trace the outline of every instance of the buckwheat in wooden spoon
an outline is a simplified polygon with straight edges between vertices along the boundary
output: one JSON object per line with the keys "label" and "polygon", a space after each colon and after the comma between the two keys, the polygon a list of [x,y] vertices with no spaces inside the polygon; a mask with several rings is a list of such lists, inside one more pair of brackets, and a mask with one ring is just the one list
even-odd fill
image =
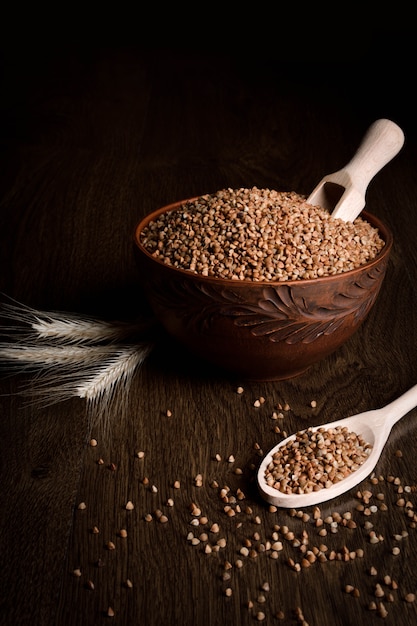
{"label": "buckwheat in wooden spoon", "polygon": [[267,501],[275,506],[296,509],[317,504],[340,495],[355,486],[372,472],[379,458],[393,426],[397,421],[417,406],[417,384],[401,396],[383,408],[362,413],[326,424],[309,428],[294,434],[282,441],[265,456],[258,470],[257,479],[260,494]]}
{"label": "buckwheat in wooden spoon", "polygon": [[318,205],[331,212],[332,216],[348,221],[354,221],[365,206],[365,196],[368,185],[372,179],[400,150],[404,143],[404,134],[400,127],[388,119],[379,119],[370,126],[354,156],[345,167],[324,177],[306,200],[311,204]]}

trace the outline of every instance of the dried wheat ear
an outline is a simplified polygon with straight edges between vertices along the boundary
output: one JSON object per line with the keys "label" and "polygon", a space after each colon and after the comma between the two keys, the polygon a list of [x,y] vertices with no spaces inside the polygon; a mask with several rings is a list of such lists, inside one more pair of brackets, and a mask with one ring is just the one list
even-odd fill
{"label": "dried wheat ear", "polygon": [[43,311],[13,301],[0,305],[0,317],[10,323],[0,326],[0,336],[5,339],[0,343],[0,362],[2,370],[14,373],[36,373],[31,385],[24,393],[41,400],[43,404],[51,404],[75,397],[82,398],[102,412],[114,401],[119,391],[126,393],[136,371],[143,364],[153,347],[151,332],[154,321],[145,318],[132,321],[118,321],[110,322],[72,313]]}

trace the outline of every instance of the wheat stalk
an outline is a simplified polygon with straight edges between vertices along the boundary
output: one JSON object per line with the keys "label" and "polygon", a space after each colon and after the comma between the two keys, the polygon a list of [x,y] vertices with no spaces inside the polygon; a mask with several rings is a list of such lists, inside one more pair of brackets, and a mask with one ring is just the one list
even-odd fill
{"label": "wheat stalk", "polygon": [[40,397],[49,404],[55,403],[57,398],[61,401],[73,397],[77,397],[87,400],[89,404],[98,403],[107,397],[107,401],[111,396],[115,396],[118,389],[126,390],[137,368],[142,365],[152,349],[151,343],[133,346],[121,346],[113,347],[106,357],[96,362],[91,361],[82,367],[56,369],[56,367],[49,369],[41,367],[36,378],[36,388],[29,391],[30,395]]}
{"label": "wheat stalk", "polygon": [[154,326],[154,320],[150,318],[144,318],[129,322],[117,321],[102,321],[86,315],[82,316],[70,313],[40,311],[22,304],[10,304],[4,303],[1,309],[1,316],[17,322],[18,326],[11,326],[4,330],[9,336],[12,332],[16,340],[16,334],[21,339],[29,341],[43,340],[52,341],[58,341],[62,343],[75,343],[119,342],[135,337]]}
{"label": "wheat stalk", "polygon": [[128,324],[101,322],[84,319],[77,320],[67,318],[54,320],[40,319],[31,325],[32,329],[38,334],[39,338],[51,340],[57,339],[71,343],[82,342],[113,341],[120,341],[131,335],[134,330],[137,331],[137,327]]}
{"label": "wheat stalk", "polygon": [[86,400],[95,402],[107,395],[110,396],[114,394],[114,390],[120,386],[126,387],[129,383],[137,367],[142,364],[150,351],[151,346],[145,346],[141,349],[135,348],[125,348],[116,355],[107,363],[98,369],[98,371],[86,378],[74,391],[75,395]]}
{"label": "wheat stalk", "polygon": [[[42,408],[75,398],[79,398],[86,401],[87,415],[91,423],[100,419],[104,427],[104,431],[108,430],[111,418],[116,412],[119,419],[124,414],[127,404],[130,385],[136,371],[142,365],[152,349],[152,345],[148,343],[134,346],[114,346],[103,358],[95,360],[88,360],[82,365],[79,361],[68,366],[63,363],[51,366],[40,366],[36,372],[36,376],[20,390],[20,394],[29,399],[29,405]],[[84,347],[79,352],[86,351]]]}
{"label": "wheat stalk", "polygon": [[148,332],[155,322],[145,318],[131,322],[109,322],[73,314],[44,312],[14,302],[13,304],[5,304],[0,312],[1,317],[11,320],[17,325],[0,328],[0,335],[12,340],[0,342],[0,363],[23,373],[36,372],[32,385],[22,393],[34,399],[41,399],[43,406],[75,397],[86,400],[88,409],[98,415],[109,415],[115,401],[119,399],[123,409],[131,381],[138,367],[142,365],[154,346]]}
{"label": "wheat stalk", "polygon": [[137,370],[141,366],[152,349],[152,344],[147,344],[112,348],[112,354],[97,363],[91,363],[82,368],[78,367],[70,368],[65,367],[41,368],[32,383],[21,391],[22,395],[30,398],[30,405],[42,408],[75,398],[86,401],[86,417],[88,421],[90,431],[94,424],[100,422],[103,436],[108,433],[116,415],[118,421],[126,415],[129,397],[130,385]]}
{"label": "wheat stalk", "polygon": [[67,366],[73,364],[87,366],[101,361],[105,358],[114,353],[114,346],[102,345],[104,346],[92,346],[46,345],[27,345],[0,343],[0,360],[7,361],[14,363],[45,367],[55,365],[60,365]]}

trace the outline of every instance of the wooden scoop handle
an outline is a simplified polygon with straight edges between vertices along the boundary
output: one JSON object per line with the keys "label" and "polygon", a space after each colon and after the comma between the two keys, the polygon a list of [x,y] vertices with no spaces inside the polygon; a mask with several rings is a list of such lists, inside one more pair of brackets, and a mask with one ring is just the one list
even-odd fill
{"label": "wooden scoop handle", "polygon": [[369,183],[376,174],[379,171],[400,151],[404,143],[404,134],[401,128],[389,119],[379,119],[370,126],[354,156],[343,169],[348,173],[353,186],[360,194],[364,196]]}

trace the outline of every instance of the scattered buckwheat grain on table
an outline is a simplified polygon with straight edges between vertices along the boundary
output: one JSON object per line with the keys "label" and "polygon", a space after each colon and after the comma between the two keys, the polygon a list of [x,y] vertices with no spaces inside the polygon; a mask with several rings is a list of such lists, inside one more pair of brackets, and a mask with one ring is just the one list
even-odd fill
{"label": "scattered buckwheat grain on table", "polygon": [[303,494],[329,487],[343,479],[358,469],[367,458],[372,448],[361,436],[344,427],[334,427],[329,429],[321,428],[315,431],[311,428],[296,433],[294,438],[281,447],[273,456],[265,471],[265,479],[267,484],[283,493],[292,494]]}

